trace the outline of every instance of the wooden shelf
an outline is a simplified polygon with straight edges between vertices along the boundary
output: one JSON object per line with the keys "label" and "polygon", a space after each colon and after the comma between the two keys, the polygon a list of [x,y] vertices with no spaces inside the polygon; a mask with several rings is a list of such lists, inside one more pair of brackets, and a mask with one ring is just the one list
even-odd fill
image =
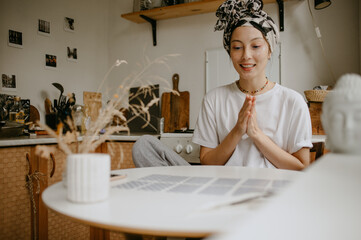
{"label": "wooden shelf", "polygon": [[[137,23],[144,23],[148,21],[144,19],[139,15],[143,15],[154,20],[162,20],[166,19],[175,18],[200,14],[204,13],[215,12],[220,5],[225,1],[223,0],[202,0],[204,1],[193,2],[180,4],[152,9],[143,11],[136,12],[124,14],[120,16],[130,21]],[[277,3],[277,0],[263,0],[264,4],[273,3]]]}
{"label": "wooden shelf", "polygon": [[[204,13],[215,12],[218,8],[225,0],[201,0],[203,1],[192,2],[163,7],[142,11],[124,14],[121,15],[121,17],[133,22],[138,23],[143,23],[148,22],[152,25],[153,45],[157,46],[156,31],[157,20],[161,20],[181,17],[201,14]],[[280,25],[280,31],[284,31],[284,13],[283,4],[284,0],[263,0],[263,4],[277,3],[279,7]]]}

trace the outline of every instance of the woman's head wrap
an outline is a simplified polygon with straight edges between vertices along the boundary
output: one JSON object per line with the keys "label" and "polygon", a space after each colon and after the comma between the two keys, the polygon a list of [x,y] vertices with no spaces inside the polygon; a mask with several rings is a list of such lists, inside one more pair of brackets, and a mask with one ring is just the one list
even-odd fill
{"label": "woman's head wrap", "polygon": [[263,6],[262,0],[226,0],[218,9],[216,12],[216,16],[219,17],[215,26],[215,31],[220,30],[224,30],[223,41],[224,47],[229,54],[230,52],[230,42],[232,33],[235,28],[241,26],[250,26],[254,27],[260,31],[264,36],[269,44],[272,53],[274,49],[279,40],[279,33],[278,29],[276,25],[270,17],[262,10]]}

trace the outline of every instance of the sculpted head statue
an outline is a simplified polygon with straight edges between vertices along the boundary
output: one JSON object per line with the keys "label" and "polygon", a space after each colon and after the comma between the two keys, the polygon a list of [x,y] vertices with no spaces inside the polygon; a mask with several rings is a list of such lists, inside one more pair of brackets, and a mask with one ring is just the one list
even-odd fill
{"label": "sculpted head statue", "polygon": [[322,113],[321,118],[323,127],[327,135],[326,147],[332,152],[336,153],[353,154],[361,154],[361,76],[356,74],[346,74],[341,77],[336,84],[333,90],[329,92],[324,101],[322,108]]}

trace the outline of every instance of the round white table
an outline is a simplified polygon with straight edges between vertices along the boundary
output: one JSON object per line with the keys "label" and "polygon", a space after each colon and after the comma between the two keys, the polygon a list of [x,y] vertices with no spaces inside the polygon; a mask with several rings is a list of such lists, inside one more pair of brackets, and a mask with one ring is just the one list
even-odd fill
{"label": "round white table", "polygon": [[181,167],[163,167],[128,169],[112,171],[118,174],[127,175],[123,179],[112,181],[109,199],[100,203],[85,204],[73,203],[67,200],[66,188],[60,182],[47,188],[42,195],[42,199],[47,207],[74,220],[87,224],[93,227],[135,234],[176,237],[203,237],[219,232],[229,225],[236,221],[246,221],[249,216],[267,202],[272,201],[272,197],[261,197],[233,205],[229,204],[254,197],[260,196],[264,193],[281,191],[303,173],[299,172],[275,169],[267,169],[220,166],[183,166]]}

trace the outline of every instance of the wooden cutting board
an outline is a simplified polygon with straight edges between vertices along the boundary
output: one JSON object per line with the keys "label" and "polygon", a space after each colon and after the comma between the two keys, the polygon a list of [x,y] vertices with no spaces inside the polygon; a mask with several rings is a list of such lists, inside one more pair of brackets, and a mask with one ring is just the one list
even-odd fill
{"label": "wooden cutting board", "polygon": [[180,130],[185,128],[188,129],[189,127],[189,103],[190,95],[188,91],[179,92],[178,85],[179,85],[179,74],[174,74],[172,78],[173,84],[173,90],[179,93],[179,96],[171,92],[166,92],[162,94],[161,105],[161,113],[164,120],[164,132],[173,132],[176,130]]}

